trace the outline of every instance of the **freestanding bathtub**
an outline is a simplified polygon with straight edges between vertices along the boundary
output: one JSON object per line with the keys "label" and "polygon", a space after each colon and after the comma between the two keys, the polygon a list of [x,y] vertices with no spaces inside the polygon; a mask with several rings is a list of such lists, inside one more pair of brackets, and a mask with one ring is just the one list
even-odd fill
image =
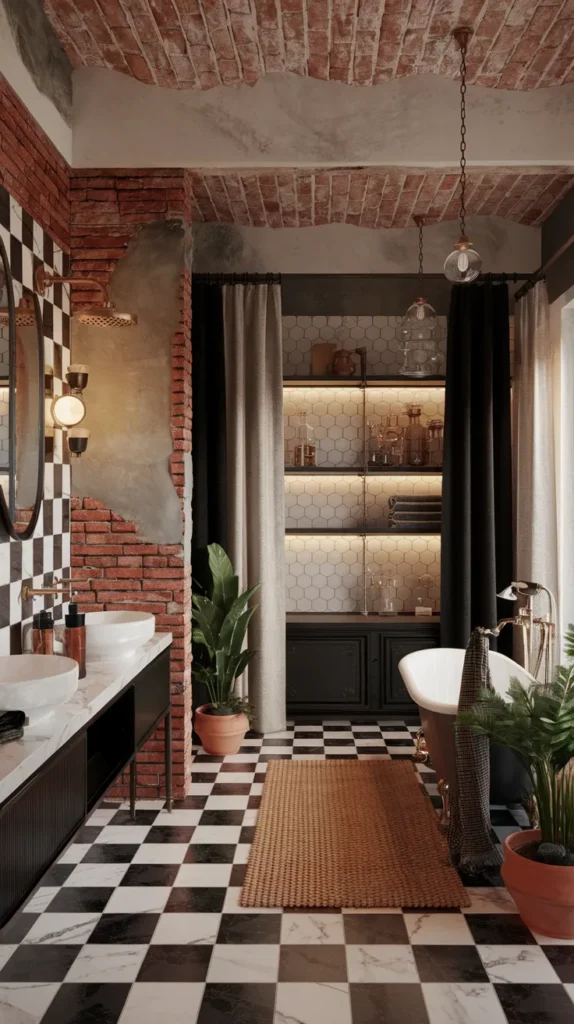
{"label": "freestanding bathtub", "polygon": [[[419,707],[422,728],[432,763],[440,779],[447,782],[450,794],[455,794],[457,789],[454,732],[453,726],[456,718],[465,651],[457,648],[433,648],[414,652],[405,656],[399,663],[399,670],[409,694]],[[521,798],[525,786],[525,773],[517,758],[506,749],[493,747],[491,753],[491,801],[497,803],[512,802]],[[493,688],[500,694],[506,695],[511,678],[516,677],[525,685],[535,682],[534,678],[513,660],[500,653],[492,651],[488,655]]]}

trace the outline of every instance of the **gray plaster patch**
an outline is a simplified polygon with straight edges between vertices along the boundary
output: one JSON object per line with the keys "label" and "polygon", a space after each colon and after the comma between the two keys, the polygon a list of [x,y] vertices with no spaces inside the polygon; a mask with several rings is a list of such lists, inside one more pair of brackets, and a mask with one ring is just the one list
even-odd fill
{"label": "gray plaster patch", "polygon": [[38,0],[0,0],[5,12],[20,56],[39,90],[50,99],[65,121],[70,125],[72,116],[72,66]]}
{"label": "gray plaster patch", "polygon": [[180,321],[180,281],[186,259],[189,236],[179,221],[157,223],[143,227],[132,240],[112,277],[109,293],[117,309],[137,314],[138,324],[128,328],[102,328],[73,324],[73,360],[89,365],[90,375],[85,397],[88,413],[85,422],[91,433],[88,451],[73,466],[73,494],[96,497],[126,519],[137,523],[142,540],[159,543],[179,543],[183,540],[180,500],[171,480],[169,460],[173,450],[170,425],[171,403],[171,345]]}

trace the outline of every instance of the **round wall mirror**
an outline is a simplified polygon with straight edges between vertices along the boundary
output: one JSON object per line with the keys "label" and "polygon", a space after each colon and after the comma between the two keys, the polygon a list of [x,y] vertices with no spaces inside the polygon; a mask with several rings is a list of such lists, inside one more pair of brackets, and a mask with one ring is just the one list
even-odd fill
{"label": "round wall mirror", "polygon": [[41,311],[37,295],[12,280],[6,250],[0,238],[0,511],[6,529],[12,538],[23,540],[29,538],[35,529],[43,497],[45,452],[44,445],[44,349]]}

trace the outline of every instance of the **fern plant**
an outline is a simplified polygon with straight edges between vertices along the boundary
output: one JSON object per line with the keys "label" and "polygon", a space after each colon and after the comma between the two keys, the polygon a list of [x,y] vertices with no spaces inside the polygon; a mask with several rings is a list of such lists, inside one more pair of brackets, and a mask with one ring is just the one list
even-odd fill
{"label": "fern plant", "polygon": [[207,595],[194,592],[192,596],[193,618],[194,622],[193,641],[204,649],[203,664],[194,666],[194,677],[205,684],[210,698],[211,712],[215,714],[233,714],[243,712],[251,717],[253,709],[249,701],[234,692],[237,678],[243,673],[257,651],[243,647],[247,628],[257,606],[248,604],[252,596],[260,588],[258,584],[239,594],[239,581],[228,555],[219,544],[208,545],[209,567],[212,579],[210,591]]}
{"label": "fern plant", "polygon": [[530,777],[539,818],[542,842],[561,847],[570,854],[574,854],[574,654],[574,626],[570,625],[566,633],[565,648],[570,664],[557,667],[554,680],[550,685],[532,684],[526,689],[516,678],[512,678],[506,698],[490,690],[483,690],[473,710],[457,716],[457,724],[469,726],[474,732],[488,736],[491,741],[512,748],[522,761]]}

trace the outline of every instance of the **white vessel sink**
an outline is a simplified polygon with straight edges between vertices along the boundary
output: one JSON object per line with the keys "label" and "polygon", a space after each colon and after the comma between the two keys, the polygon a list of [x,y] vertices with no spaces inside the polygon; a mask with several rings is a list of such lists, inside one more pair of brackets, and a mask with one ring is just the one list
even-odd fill
{"label": "white vessel sink", "polygon": [[132,657],[139,648],[153,637],[155,630],[155,616],[149,613],[126,611],[112,611],[108,612],[91,612],[86,614],[86,662],[108,661]]}
{"label": "white vessel sink", "polygon": [[57,706],[68,701],[78,688],[78,664],[72,659],[55,655],[39,655],[26,654],[0,657],[0,710],[21,710],[26,714],[31,726],[51,715]]}

